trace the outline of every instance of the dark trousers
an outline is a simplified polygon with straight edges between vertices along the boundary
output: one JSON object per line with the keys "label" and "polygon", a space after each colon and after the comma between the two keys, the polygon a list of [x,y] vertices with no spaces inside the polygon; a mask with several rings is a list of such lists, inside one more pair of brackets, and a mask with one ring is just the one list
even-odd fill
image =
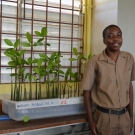
{"label": "dark trousers", "polygon": [[93,120],[97,123],[96,127],[97,131],[97,135],[130,135],[130,130],[131,122],[130,117],[128,111],[121,115],[112,114],[104,113],[100,111],[97,109],[96,109],[93,114]]}

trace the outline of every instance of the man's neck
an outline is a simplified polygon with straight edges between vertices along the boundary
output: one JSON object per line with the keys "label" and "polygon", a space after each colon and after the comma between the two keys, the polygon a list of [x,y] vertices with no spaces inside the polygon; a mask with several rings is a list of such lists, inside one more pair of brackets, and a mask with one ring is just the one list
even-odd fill
{"label": "man's neck", "polygon": [[116,63],[120,52],[120,50],[115,52],[109,51],[111,50],[106,49],[106,51],[105,51],[107,56],[111,59]]}

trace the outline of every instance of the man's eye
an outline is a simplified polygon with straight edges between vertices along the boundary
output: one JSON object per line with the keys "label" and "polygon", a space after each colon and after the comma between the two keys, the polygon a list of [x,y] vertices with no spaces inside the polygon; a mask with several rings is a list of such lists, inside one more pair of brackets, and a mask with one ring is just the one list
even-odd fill
{"label": "man's eye", "polygon": [[121,35],[118,35],[118,37],[121,37]]}
{"label": "man's eye", "polygon": [[110,35],[107,37],[111,38],[114,36]]}

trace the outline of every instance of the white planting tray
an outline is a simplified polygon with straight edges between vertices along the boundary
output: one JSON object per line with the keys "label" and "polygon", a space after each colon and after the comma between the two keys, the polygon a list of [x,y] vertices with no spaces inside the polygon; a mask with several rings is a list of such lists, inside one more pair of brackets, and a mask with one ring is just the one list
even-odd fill
{"label": "white planting tray", "polygon": [[2,99],[2,109],[4,113],[8,114],[11,119],[18,121],[23,121],[27,122],[30,119],[35,119],[46,118],[53,117],[64,116],[80,114],[85,113],[85,109],[83,101],[83,97],[71,97],[73,98],[63,99],[44,99],[40,100],[22,101],[13,101],[3,98]]}

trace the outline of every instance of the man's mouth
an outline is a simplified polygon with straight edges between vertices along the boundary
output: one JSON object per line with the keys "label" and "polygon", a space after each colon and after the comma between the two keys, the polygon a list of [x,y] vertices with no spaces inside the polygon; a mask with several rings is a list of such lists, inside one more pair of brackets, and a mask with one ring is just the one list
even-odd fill
{"label": "man's mouth", "polygon": [[120,45],[118,43],[114,43],[113,46],[117,46],[116,47]]}

